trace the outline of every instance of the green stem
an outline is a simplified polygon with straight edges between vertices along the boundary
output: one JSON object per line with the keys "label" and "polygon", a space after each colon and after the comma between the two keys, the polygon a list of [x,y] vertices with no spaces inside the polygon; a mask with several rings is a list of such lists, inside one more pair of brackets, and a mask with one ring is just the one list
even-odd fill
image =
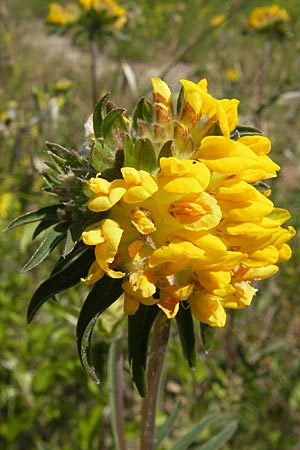
{"label": "green stem", "polygon": [[[264,85],[265,85],[267,69],[269,64],[272,44],[272,40],[269,37],[265,43],[265,44],[262,57],[260,75],[259,85],[258,100],[258,105],[263,105],[264,103]],[[258,108],[257,111],[257,127],[261,127],[262,118],[263,110],[265,108]]]}
{"label": "green stem", "polygon": [[92,31],[89,35],[89,41],[90,63],[90,70],[91,80],[92,96],[93,108],[97,103],[98,99],[97,84],[97,64],[96,66],[97,58],[97,44],[93,33]]}
{"label": "green stem", "polygon": [[148,360],[147,377],[147,395],[143,400],[141,418],[141,433],[140,450],[155,450],[155,423],[157,399],[163,366],[169,337],[170,321],[161,312],[157,318],[154,325],[151,348]]}

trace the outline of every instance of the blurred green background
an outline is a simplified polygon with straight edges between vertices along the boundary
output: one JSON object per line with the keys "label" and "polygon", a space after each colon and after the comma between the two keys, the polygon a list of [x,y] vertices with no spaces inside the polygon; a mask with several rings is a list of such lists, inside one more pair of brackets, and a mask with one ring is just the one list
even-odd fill
{"label": "blurred green background", "polygon": [[[198,80],[204,76],[208,79],[209,91],[219,98],[238,98],[240,123],[259,126],[273,142],[272,158],[283,167],[278,178],[271,183],[274,203],[292,212],[290,223],[299,231],[300,197],[300,20],[298,0],[278,1],[291,15],[283,38],[245,32],[249,13],[256,6],[269,5],[273,2],[235,0],[207,2],[203,0],[143,0],[134,2],[123,0],[122,4],[128,11],[128,20],[122,41],[106,43],[99,51],[97,63],[100,96],[110,91],[113,102],[131,112],[137,97],[149,94],[150,77],[162,75],[175,91],[179,89],[179,78]],[[0,448],[11,450],[107,450],[114,449],[108,403],[107,356],[111,334],[103,318],[94,339],[103,381],[99,387],[87,378],[78,360],[75,337],[76,318],[84,295],[84,287],[79,287],[59,296],[59,301],[49,301],[30,326],[26,326],[26,309],[32,294],[51,266],[51,259],[32,273],[20,274],[20,269],[38,244],[31,242],[32,227],[1,233],[0,319]],[[294,251],[292,259],[283,265],[278,275],[260,285],[252,306],[246,310],[229,313],[226,328],[216,331],[210,349],[205,352],[199,338],[197,368],[191,372],[183,358],[174,327],[168,353],[159,406],[158,424],[168,416],[179,399],[182,406],[172,434],[161,445],[161,450],[172,449],[172,442],[210,411],[229,412],[239,423],[239,429],[225,448],[229,450],[298,450],[300,446],[300,379],[299,232],[291,244]],[[0,213],[2,230],[16,215],[53,202],[42,190],[43,181],[37,171],[42,167],[46,140],[79,149],[82,145],[83,125],[92,111],[88,50],[84,42],[74,46],[69,37],[51,34],[45,20],[50,2],[46,0],[13,0],[0,3],[0,128],[1,168]],[[140,400],[131,383],[128,366],[125,359],[125,428],[130,450],[137,448],[140,418]],[[223,13],[227,20],[219,26],[211,26],[210,19]]]}

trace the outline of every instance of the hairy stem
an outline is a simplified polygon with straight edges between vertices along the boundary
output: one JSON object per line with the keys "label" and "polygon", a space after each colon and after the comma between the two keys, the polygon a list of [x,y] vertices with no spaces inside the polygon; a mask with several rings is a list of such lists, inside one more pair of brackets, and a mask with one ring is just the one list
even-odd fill
{"label": "hairy stem", "polygon": [[154,450],[155,446],[155,423],[157,399],[163,366],[169,337],[170,321],[161,312],[157,318],[154,325],[152,341],[150,353],[148,361],[147,376],[147,383],[148,391],[147,395],[143,400],[142,406],[141,429],[141,435],[140,450]]}

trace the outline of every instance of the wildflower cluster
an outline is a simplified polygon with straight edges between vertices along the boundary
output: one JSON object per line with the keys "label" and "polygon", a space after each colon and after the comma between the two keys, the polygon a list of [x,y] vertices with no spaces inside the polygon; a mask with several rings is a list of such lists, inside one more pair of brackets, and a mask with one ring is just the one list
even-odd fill
{"label": "wildflower cluster", "polygon": [[64,6],[56,2],[50,3],[48,16],[47,17],[47,22],[55,26],[69,27],[75,25],[84,25],[88,27],[113,29],[121,29],[126,21],[126,13],[124,8],[120,6],[113,0],[77,0],[77,3],[68,3]]}
{"label": "wildflower cluster", "polygon": [[286,242],[295,234],[292,228],[285,229],[281,226],[290,216],[286,210],[275,208],[269,197],[271,191],[260,182],[275,176],[280,167],[267,156],[271,148],[270,142],[265,136],[257,135],[240,137],[238,133],[231,139],[230,134],[237,126],[237,100],[216,100],[208,93],[205,79],[196,84],[182,79],[183,91],[182,103],[177,114],[173,113],[171,93],[167,85],[159,79],[153,79],[155,122],[149,126],[141,122],[140,130],[152,143],[153,159],[158,162],[149,171],[138,170],[132,165],[120,168],[121,177],[110,182],[98,174],[90,179],[86,191],[89,196],[87,207],[100,215],[101,220],[82,234],[84,244],[95,246],[95,261],[83,281],[87,284],[93,284],[106,274],[113,279],[123,278],[122,288],[125,294],[124,307],[126,314],[135,314],[140,304],[149,305],[157,304],[170,319],[177,314],[181,302],[185,302],[197,319],[212,326],[224,326],[226,318],[225,308],[243,308],[249,305],[255,293],[253,281],[269,277],[278,271],[277,264],[290,258],[291,252]]}

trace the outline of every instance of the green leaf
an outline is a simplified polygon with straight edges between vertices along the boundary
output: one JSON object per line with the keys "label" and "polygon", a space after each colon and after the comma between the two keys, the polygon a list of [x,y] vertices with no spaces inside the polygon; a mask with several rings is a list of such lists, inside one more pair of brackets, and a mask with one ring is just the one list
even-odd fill
{"label": "green leaf", "polygon": [[62,241],[65,236],[67,228],[67,223],[59,223],[52,229],[47,233],[45,237],[42,241],[37,249],[31,257],[24,266],[21,271],[24,272],[31,270],[45,260],[49,255],[54,248]]}
{"label": "green leaf", "polygon": [[93,124],[94,134],[96,139],[102,137],[102,128],[103,116],[102,114],[103,106],[106,105],[107,101],[109,97],[109,94],[106,94],[100,99],[95,108],[93,114]]}
{"label": "green leaf", "polygon": [[209,349],[210,349],[213,343],[214,338],[215,334],[215,328],[205,323],[200,322],[200,330],[203,347],[206,353]]}
{"label": "green leaf", "polygon": [[72,223],[69,227],[67,231],[65,244],[62,255],[64,258],[70,253],[73,251],[79,240],[86,225],[87,221],[85,219],[80,221]]}
{"label": "green leaf", "polygon": [[81,241],[79,241],[74,248],[69,254],[64,257],[63,256],[59,258],[57,262],[55,264],[50,274],[50,276],[52,276],[57,273],[64,269],[66,269],[69,264],[79,256],[79,254],[84,252],[93,254],[92,248],[87,246]]}
{"label": "green leaf", "polygon": [[108,146],[102,141],[98,141],[92,148],[90,154],[89,160],[91,165],[107,179],[112,179],[120,177],[120,168],[123,164],[123,152],[119,151],[116,151],[116,148]]}
{"label": "green leaf", "polygon": [[111,129],[115,121],[124,113],[125,109],[121,108],[115,108],[107,114],[103,121],[102,128],[103,138],[105,139],[109,136],[107,135],[111,135]]}
{"label": "green leaf", "polygon": [[77,325],[77,343],[79,356],[84,369],[90,377],[92,379],[99,384],[99,380],[96,374],[95,369],[92,363],[90,347],[91,345],[91,338],[94,326],[100,314],[119,298],[123,291],[122,288],[123,279],[113,279],[105,275],[105,276],[96,283],[86,299],[80,312]]}
{"label": "green leaf", "polygon": [[133,380],[142,398],[146,395],[147,391],[145,379],[145,375],[147,355],[148,342],[151,328],[158,313],[159,309],[156,305],[148,306],[141,304],[135,315],[128,316],[128,347],[129,361],[132,371]]}
{"label": "green leaf", "polygon": [[[50,154],[57,163],[62,165],[62,167],[65,173],[70,165],[72,168],[79,167],[86,164],[86,160],[75,150],[66,148],[58,144],[47,141],[46,144],[51,152]],[[65,168],[64,166],[63,164],[65,164]]]}
{"label": "green leaf", "polygon": [[123,433],[120,433],[120,427],[118,423],[118,418],[123,411],[119,411],[120,406],[118,403],[118,391],[122,390],[122,386],[123,385],[119,386],[120,381],[118,380],[117,373],[118,369],[116,365],[122,363],[121,350],[121,342],[122,336],[113,341],[110,346],[109,350],[107,375],[109,386],[109,399],[112,434],[113,435],[114,447],[115,450],[121,450],[120,440],[124,438]]}
{"label": "green leaf", "polygon": [[56,218],[48,220],[43,220],[38,224],[33,233],[32,238],[33,239],[34,239],[42,232],[48,228],[52,226],[59,221],[59,218],[57,216]]}
{"label": "green leaf", "polygon": [[213,423],[218,423],[218,422],[222,417],[222,415],[218,413],[212,413],[214,414],[209,414],[204,417],[199,423],[192,427],[190,431],[183,436],[173,445],[172,450],[187,450],[191,444],[195,442],[195,440],[200,432],[204,430],[207,426]]}
{"label": "green leaf", "polygon": [[192,315],[190,309],[183,306],[181,302],[178,312],[176,316],[176,320],[179,332],[180,339],[183,349],[184,354],[187,360],[190,367],[194,367],[196,363],[195,337],[194,332],[194,325]]}
{"label": "green leaf", "polygon": [[124,144],[124,167],[134,167],[134,160],[133,153],[134,145],[132,141],[128,135],[125,135]]}
{"label": "green leaf", "polygon": [[236,140],[244,136],[259,135],[263,135],[263,132],[259,129],[255,127],[249,126],[238,125],[231,133],[230,136],[231,139]]}
{"label": "green leaf", "polygon": [[157,431],[155,438],[155,450],[159,450],[159,445],[161,442],[166,436],[170,435],[172,427],[177,417],[181,407],[181,403],[182,402],[178,401],[175,406],[171,413]]}
{"label": "green leaf", "polygon": [[154,148],[152,143],[149,139],[145,138],[140,138],[134,145],[133,153],[133,157],[134,167],[138,170],[144,170],[150,172],[157,167],[157,160]]}
{"label": "green leaf", "polygon": [[57,210],[62,206],[58,204],[54,204],[56,205],[52,205],[38,209],[39,210],[34,210],[16,218],[6,227],[5,231],[15,228],[19,226],[22,226],[26,224],[35,222],[40,221],[44,219],[49,220],[53,219],[57,219]]}
{"label": "green leaf", "polygon": [[223,430],[221,431],[207,442],[208,443],[203,444],[199,447],[196,447],[195,450],[217,450],[223,446],[235,433],[238,427],[238,423],[236,421],[232,421],[232,422],[225,426]]}
{"label": "green leaf", "polygon": [[145,97],[143,97],[137,102],[135,110],[133,116],[132,123],[133,121],[133,128],[137,131],[139,127],[139,122],[140,120],[148,122],[152,122],[153,118],[153,107],[151,102],[145,99]]}
{"label": "green leaf", "polygon": [[34,293],[27,310],[27,321],[30,323],[39,309],[48,299],[53,297],[58,293],[71,287],[79,283],[81,278],[86,276],[90,266],[94,260],[94,249],[89,248],[60,271],[55,273],[42,283]]}

